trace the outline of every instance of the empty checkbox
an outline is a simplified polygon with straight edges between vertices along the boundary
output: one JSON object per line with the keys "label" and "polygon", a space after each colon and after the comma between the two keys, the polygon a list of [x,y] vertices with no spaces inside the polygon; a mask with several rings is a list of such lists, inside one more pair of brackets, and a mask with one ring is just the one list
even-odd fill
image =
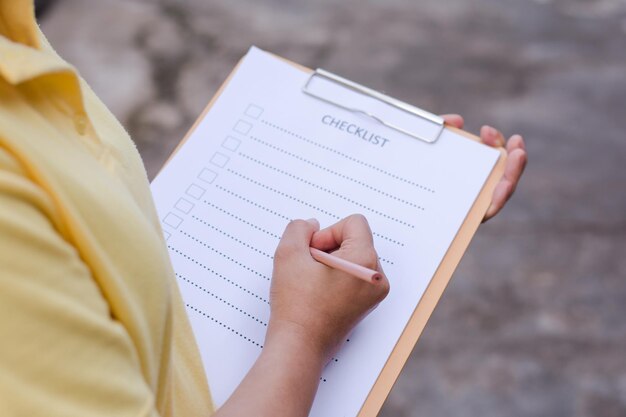
{"label": "empty checkbox", "polygon": [[234,131],[241,134],[246,135],[248,134],[252,127],[252,124],[248,122],[241,120],[239,120],[235,125],[233,128]]}
{"label": "empty checkbox", "polygon": [[241,143],[241,141],[231,136],[228,136],[222,143],[222,147],[233,152],[237,150]]}
{"label": "empty checkbox", "polygon": [[174,228],[178,228],[183,221],[183,218],[171,212],[167,214],[163,220],[163,223]]}
{"label": "empty checkbox", "polygon": [[167,231],[163,231],[163,234],[165,241],[168,241],[171,236],[171,235],[172,234]]}
{"label": "empty checkbox", "polygon": [[186,189],[186,194],[192,197],[197,200],[203,196],[206,190],[196,184],[192,184]]}
{"label": "empty checkbox", "polygon": [[188,213],[193,209],[194,205],[194,203],[193,203],[188,200],[184,198],[180,198],[177,202],[174,207],[178,210],[186,214],[190,214]]}
{"label": "empty checkbox", "polygon": [[250,117],[254,119],[258,119],[261,115],[263,113],[263,109],[260,107],[256,105],[252,104],[250,104],[246,110],[245,115]]}
{"label": "empty checkbox", "polygon": [[230,158],[226,155],[219,152],[216,152],[212,157],[210,161],[211,163],[212,164],[218,167],[222,168],[226,165]]}
{"label": "empty checkbox", "polygon": [[199,173],[198,178],[203,181],[209,183],[213,183],[213,182],[218,175],[217,173],[207,168],[203,168],[201,172]]}

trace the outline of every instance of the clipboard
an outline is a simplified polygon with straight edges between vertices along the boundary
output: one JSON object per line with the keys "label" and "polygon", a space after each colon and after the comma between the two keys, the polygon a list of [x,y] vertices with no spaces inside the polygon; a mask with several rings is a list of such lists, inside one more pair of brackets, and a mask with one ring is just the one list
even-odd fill
{"label": "clipboard", "polygon": [[[378,414],[429,319],[484,216],[491,202],[493,192],[504,172],[507,155],[505,149],[499,148],[499,157],[446,253],[406,325],[401,335],[377,378],[359,412],[357,417],[373,417]],[[302,86],[302,93],[310,95],[328,103],[373,118],[383,125],[401,132],[413,138],[435,146],[442,132],[447,129],[470,140],[481,142],[479,137],[463,130],[445,125],[443,118],[432,114],[419,108],[353,82],[321,69],[313,70],[284,58],[273,55],[309,75],[307,83]],[[321,96],[311,88],[311,84],[316,78],[338,84],[359,94],[366,95],[387,105],[405,112],[413,117],[420,118],[432,125],[433,134],[427,137],[409,131],[404,127],[388,121],[383,118],[364,109],[353,108],[343,103],[333,102],[326,97]],[[181,148],[193,133],[221,95],[241,65],[242,58],[219,88],[190,129],[168,158],[161,170]]]}

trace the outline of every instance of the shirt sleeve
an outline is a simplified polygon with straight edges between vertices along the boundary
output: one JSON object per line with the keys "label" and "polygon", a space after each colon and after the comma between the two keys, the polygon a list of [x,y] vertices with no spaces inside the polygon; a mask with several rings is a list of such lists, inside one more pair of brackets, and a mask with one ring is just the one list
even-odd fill
{"label": "shirt sleeve", "polygon": [[62,225],[55,223],[54,206],[49,196],[25,175],[10,154],[0,148],[0,416],[29,415],[96,417],[101,416],[156,416],[153,394],[141,371],[136,352],[124,327],[112,317],[107,303],[86,265],[73,245],[63,238]]}

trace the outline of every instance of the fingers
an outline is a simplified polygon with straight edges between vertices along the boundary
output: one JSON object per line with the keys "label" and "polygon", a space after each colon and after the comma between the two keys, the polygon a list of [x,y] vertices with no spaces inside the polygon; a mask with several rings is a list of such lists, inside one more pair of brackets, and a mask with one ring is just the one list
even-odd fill
{"label": "fingers", "polygon": [[511,182],[515,188],[525,168],[527,161],[527,154],[524,149],[516,148],[511,151],[508,156],[506,167],[505,166],[504,178]]}
{"label": "fingers", "polygon": [[501,132],[494,128],[487,125],[483,125],[480,131],[480,137],[483,142],[488,145],[494,147],[501,147],[505,146],[505,139]]}
{"label": "fingers", "polygon": [[507,143],[507,149],[510,149],[503,177],[500,182],[496,187],[492,198],[492,202],[485,216],[484,221],[496,215],[513,194],[524,170],[527,162],[527,155],[524,146],[523,140],[521,136],[515,135],[510,141],[516,136],[519,138],[514,141],[513,145]]}
{"label": "fingers", "polygon": [[524,140],[520,135],[513,135],[507,142],[500,131],[490,126],[486,125],[481,128],[480,135],[482,141],[489,146],[496,147],[506,147],[508,155],[504,174],[502,179],[495,189],[490,207],[488,209],[483,221],[486,221],[496,215],[503,207],[513,194],[525,167],[527,158]]}
{"label": "fingers", "polygon": [[462,129],[464,125],[464,121],[463,117],[457,114],[444,114],[442,116],[446,124],[453,127],[457,128]]}
{"label": "fingers", "polygon": [[511,182],[507,180],[503,179],[497,184],[492,197],[492,201],[484,217],[483,222],[488,220],[496,215],[502,208],[513,192],[513,186]]}
{"label": "fingers", "polygon": [[[483,220],[485,221],[496,215],[510,198],[514,192],[526,165],[527,161],[527,157],[524,140],[521,135],[514,135],[507,141],[502,133],[493,127],[488,125],[483,125],[480,131],[480,137],[482,142],[488,146],[497,147],[505,147],[508,154],[508,157],[503,178],[495,188],[491,204]],[[447,125],[458,128],[463,128],[464,122],[463,118],[457,114],[446,114],[442,116]]]}
{"label": "fingers", "polygon": [[289,255],[296,252],[309,253],[309,248],[313,234],[319,230],[319,222],[315,219],[310,219],[308,220],[293,220],[287,225],[276,250],[276,254],[280,256],[282,254]]}
{"label": "fingers", "polygon": [[343,219],[331,226],[317,232],[313,236],[310,245],[323,251],[328,251],[337,249],[347,244],[355,246],[373,246],[373,239],[369,225],[365,217],[359,214],[354,214]]}

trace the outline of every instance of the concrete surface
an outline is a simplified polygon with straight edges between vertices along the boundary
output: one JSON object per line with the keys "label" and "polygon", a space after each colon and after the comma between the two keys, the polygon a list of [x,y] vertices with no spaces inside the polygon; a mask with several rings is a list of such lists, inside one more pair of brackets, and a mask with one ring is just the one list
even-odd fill
{"label": "concrete surface", "polygon": [[482,123],[491,123],[509,133],[520,132],[527,138],[530,161],[523,183],[504,212],[481,228],[382,411],[382,416],[468,416],[626,417],[626,3],[622,0],[481,0],[473,1],[347,0],[297,1],[275,0],[154,0],[61,0],[43,19],[42,28],[61,54],[74,63],[132,134],[153,176],[241,55],[252,43],[313,67],[323,67],[437,112],[459,112],[466,117],[469,129],[476,131]]}

